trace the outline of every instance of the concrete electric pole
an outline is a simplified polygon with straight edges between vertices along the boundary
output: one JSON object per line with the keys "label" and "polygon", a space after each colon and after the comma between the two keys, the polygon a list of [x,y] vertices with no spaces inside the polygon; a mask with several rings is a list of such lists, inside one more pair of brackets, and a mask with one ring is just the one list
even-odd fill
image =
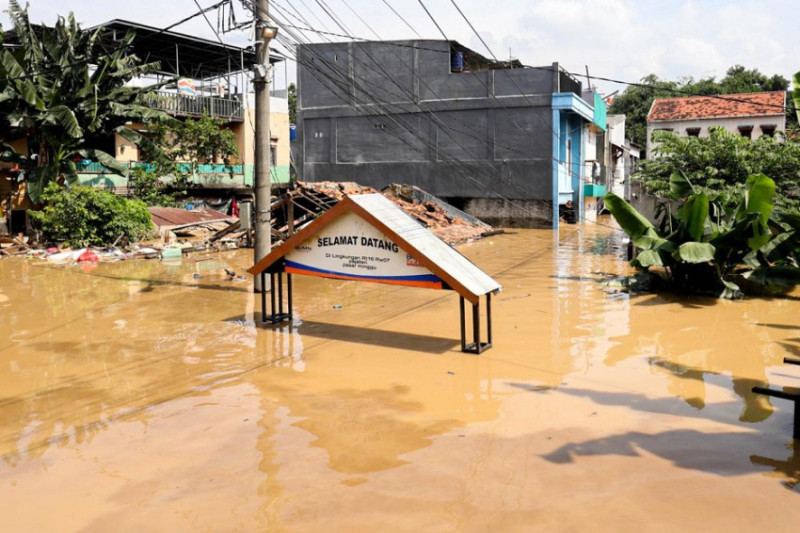
{"label": "concrete electric pole", "polygon": [[[254,180],[255,202],[255,231],[254,262],[257,262],[269,254],[271,246],[270,204],[271,200],[270,121],[270,82],[269,43],[277,34],[277,29],[270,21],[268,15],[268,0],[256,0],[254,16],[256,21],[255,41],[256,61],[254,68],[255,112],[255,165]],[[268,289],[262,286],[260,276],[255,276],[255,292],[261,292]]]}

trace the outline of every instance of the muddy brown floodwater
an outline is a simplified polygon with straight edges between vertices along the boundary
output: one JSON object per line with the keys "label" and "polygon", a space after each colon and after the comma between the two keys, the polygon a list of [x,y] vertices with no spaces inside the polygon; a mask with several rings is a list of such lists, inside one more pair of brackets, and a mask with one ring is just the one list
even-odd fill
{"label": "muddy brown floodwater", "polygon": [[458,296],[450,292],[295,277],[295,324],[276,328],[258,326],[260,307],[250,280],[228,280],[224,267],[242,273],[251,263],[251,251],[243,250],[171,264],[149,260],[100,265],[90,271],[9,259],[0,263],[0,529],[13,532],[88,531],[637,531],[796,531],[800,520],[800,457],[792,440],[792,403],[752,395],[752,385],[800,386],[800,368],[782,365],[782,357],[800,354],[800,301],[791,299],[731,301],[621,293],[614,278],[630,271],[621,257],[620,234],[589,225],[562,230],[560,239],[548,230],[522,230],[459,247],[461,251],[505,286],[493,302],[495,347],[479,356],[459,352]]}

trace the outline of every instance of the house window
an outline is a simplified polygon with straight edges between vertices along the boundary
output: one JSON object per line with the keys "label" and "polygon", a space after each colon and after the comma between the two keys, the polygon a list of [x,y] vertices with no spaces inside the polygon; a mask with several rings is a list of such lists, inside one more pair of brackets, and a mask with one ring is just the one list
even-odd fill
{"label": "house window", "polygon": [[752,134],[753,126],[751,125],[746,125],[744,126],[740,126],[739,125],[738,130],[741,136],[750,139],[752,138]]}
{"label": "house window", "polygon": [[761,125],[760,128],[762,132],[762,135],[765,135],[773,138],[775,133],[777,125],[771,124],[769,125]]}
{"label": "house window", "polygon": [[699,136],[701,129],[700,127],[692,127],[690,128],[686,128],[686,132],[688,136],[693,137],[699,137]]}
{"label": "house window", "polygon": [[275,145],[271,145],[270,148],[270,165],[273,167],[277,166],[276,162],[277,158],[277,146]]}

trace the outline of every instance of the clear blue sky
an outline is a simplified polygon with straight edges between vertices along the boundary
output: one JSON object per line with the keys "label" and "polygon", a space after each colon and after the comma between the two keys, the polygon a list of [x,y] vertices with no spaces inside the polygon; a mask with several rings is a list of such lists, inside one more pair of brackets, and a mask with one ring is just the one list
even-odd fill
{"label": "clear blue sky", "polygon": [[[592,75],[635,82],[651,72],[662,78],[723,76],[728,67],[738,63],[770,75],[777,73],[789,79],[800,67],[800,1],[791,0],[456,0],[496,56],[506,58],[510,54],[529,65],[546,65],[558,60],[568,70],[583,75],[587,64]],[[330,8],[352,35],[372,39],[414,39],[415,33],[386,6],[388,2],[424,38],[443,38],[417,0],[271,0],[275,17],[298,25],[296,9],[316,29],[340,33],[344,31],[321,9],[320,4]],[[30,11],[33,22],[53,23],[57,15],[73,11],[80,22],[88,27],[117,17],[163,28],[199,10],[193,0],[135,0],[128,2],[85,0],[33,0]],[[457,40],[485,55],[489,54],[449,0],[423,0],[448,38]],[[211,29],[201,16],[175,30],[215,39]],[[226,41],[241,45],[248,43],[246,31],[224,35]],[[606,93],[625,87],[598,81],[600,91]],[[234,0],[238,21],[247,18],[238,0]],[[205,8],[218,0],[197,0]],[[277,85],[283,85],[284,72],[278,72]],[[217,14],[211,11],[208,18],[216,26]],[[4,14],[0,19],[6,28],[9,20]],[[290,63],[288,77],[293,79],[293,67]]]}

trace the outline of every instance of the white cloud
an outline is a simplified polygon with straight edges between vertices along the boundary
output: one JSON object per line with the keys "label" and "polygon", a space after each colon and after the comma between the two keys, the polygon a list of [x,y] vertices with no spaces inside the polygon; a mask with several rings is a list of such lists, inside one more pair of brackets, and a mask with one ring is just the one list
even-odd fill
{"label": "white cloud", "polygon": [[[507,57],[508,49],[525,64],[544,65],[557,61],[575,73],[583,73],[586,64],[594,75],[633,81],[653,72],[662,79],[673,79],[687,75],[697,78],[709,75],[723,76],[728,67],[738,63],[770,75],[780,73],[788,78],[800,68],[800,60],[790,52],[800,50],[800,33],[796,29],[797,0],[774,0],[767,2],[752,0],[508,0],[458,0],[458,4],[498,57]],[[137,0],[125,3],[90,0],[72,0],[67,4],[50,0],[35,0],[30,8],[33,19],[53,23],[56,13],[73,10],[79,20],[90,26],[116,17],[162,27],[198,11],[193,0]],[[414,33],[379,0],[326,0],[328,4],[359,37],[375,38],[373,34],[349,9],[348,4],[384,39],[415,39]],[[483,52],[484,48],[449,0],[424,0],[426,5],[448,37]],[[417,1],[387,0],[425,38],[441,39],[441,35]],[[338,27],[312,1],[274,0],[273,4],[289,11],[291,5],[321,30],[317,16],[331,29],[338,32]],[[215,35],[199,16],[178,30],[212,39]],[[224,36],[227,42],[245,43],[242,33]],[[614,90],[620,86],[600,83],[601,89]],[[212,5],[213,0],[199,0],[202,6]],[[245,13],[237,7],[239,18],[244,19]],[[217,16],[212,12],[208,15],[214,23]],[[314,40],[323,41],[327,37],[320,35]]]}

